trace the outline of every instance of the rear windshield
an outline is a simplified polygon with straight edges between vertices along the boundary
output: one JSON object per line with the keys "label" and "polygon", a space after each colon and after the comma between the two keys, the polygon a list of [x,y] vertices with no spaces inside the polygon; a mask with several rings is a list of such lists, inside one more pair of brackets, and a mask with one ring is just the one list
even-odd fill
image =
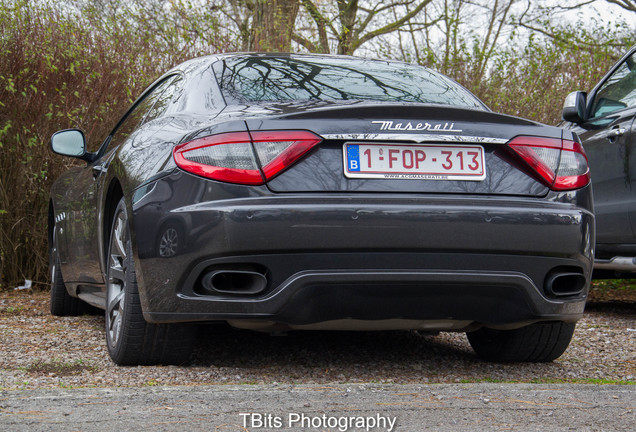
{"label": "rear windshield", "polygon": [[483,104],[474,96],[461,86],[439,74],[423,67],[401,63],[372,60],[322,57],[318,58],[253,56],[255,57],[236,57],[217,62],[214,66],[215,73],[223,94],[229,104],[280,101],[331,100],[361,100],[426,103],[449,105],[472,108],[484,108]]}

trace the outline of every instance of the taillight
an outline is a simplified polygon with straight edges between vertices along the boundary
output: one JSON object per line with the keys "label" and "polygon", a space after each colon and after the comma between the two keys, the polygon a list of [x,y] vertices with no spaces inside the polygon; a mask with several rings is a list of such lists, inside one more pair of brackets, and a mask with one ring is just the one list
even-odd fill
{"label": "taillight", "polygon": [[538,176],[544,184],[553,190],[560,191],[577,189],[588,184],[590,180],[588,162],[582,146],[579,142],[562,139],[526,136],[520,136],[511,140],[508,145]]}
{"label": "taillight", "polygon": [[238,184],[261,185],[268,181],[296,162],[318,144],[322,139],[309,131],[257,131],[252,133],[244,132],[223,133],[197,139],[177,146],[173,152],[174,159],[177,165],[186,171],[212,179]]}

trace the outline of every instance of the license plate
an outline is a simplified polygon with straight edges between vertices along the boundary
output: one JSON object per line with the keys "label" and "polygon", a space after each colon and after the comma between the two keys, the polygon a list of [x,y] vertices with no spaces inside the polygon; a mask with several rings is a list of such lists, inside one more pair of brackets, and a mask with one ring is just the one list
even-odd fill
{"label": "license plate", "polygon": [[483,147],[470,145],[455,146],[441,145],[419,145],[360,143],[345,143],[343,151],[345,176],[349,178],[409,179],[442,180],[465,180],[480,181],[485,179],[486,173]]}

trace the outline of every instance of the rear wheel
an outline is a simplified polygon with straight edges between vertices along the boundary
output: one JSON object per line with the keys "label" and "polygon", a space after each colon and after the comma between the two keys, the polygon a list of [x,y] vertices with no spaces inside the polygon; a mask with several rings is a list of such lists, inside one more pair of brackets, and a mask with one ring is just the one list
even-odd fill
{"label": "rear wheel", "polygon": [[107,270],[107,299],[105,323],[108,351],[113,361],[120,365],[181,364],[188,360],[195,340],[195,327],[181,324],[153,324],[146,322],[143,316],[138,291],[127,212],[123,198],[116,208],[109,242]]}
{"label": "rear wheel", "polygon": [[572,338],[576,323],[554,322],[537,323],[514,330],[498,330],[485,328],[472,332],[467,333],[468,340],[478,356],[488,361],[501,362],[549,362],[561,356],[567,348]]}
{"label": "rear wheel", "polygon": [[52,315],[59,316],[76,316],[86,314],[95,314],[97,309],[90,305],[75,297],[71,296],[68,292],[62,275],[58,250],[57,245],[56,230],[54,226],[49,249],[49,260],[51,284],[50,289],[50,311]]}

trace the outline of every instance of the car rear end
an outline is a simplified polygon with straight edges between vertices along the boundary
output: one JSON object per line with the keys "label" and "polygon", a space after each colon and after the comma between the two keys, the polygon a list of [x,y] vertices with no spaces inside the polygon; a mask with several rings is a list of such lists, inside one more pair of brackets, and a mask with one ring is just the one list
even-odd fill
{"label": "car rear end", "polygon": [[[157,181],[166,184],[173,192],[161,204],[165,212],[181,215],[188,223],[185,245],[177,256],[140,256],[138,275],[144,288],[140,292],[145,318],[152,322],[227,321],[237,327],[261,330],[315,329],[403,329],[473,331],[485,328],[504,332],[543,322],[575,323],[583,313],[592,264],[594,231],[591,189],[585,155],[577,137],[556,128],[493,113],[478,105],[461,107],[394,101],[348,101],[263,103],[256,107],[229,106],[224,114],[234,126],[199,130],[174,148],[175,172]],[[182,197],[190,193],[192,202],[184,206]],[[145,223],[137,216],[134,225]]]}

